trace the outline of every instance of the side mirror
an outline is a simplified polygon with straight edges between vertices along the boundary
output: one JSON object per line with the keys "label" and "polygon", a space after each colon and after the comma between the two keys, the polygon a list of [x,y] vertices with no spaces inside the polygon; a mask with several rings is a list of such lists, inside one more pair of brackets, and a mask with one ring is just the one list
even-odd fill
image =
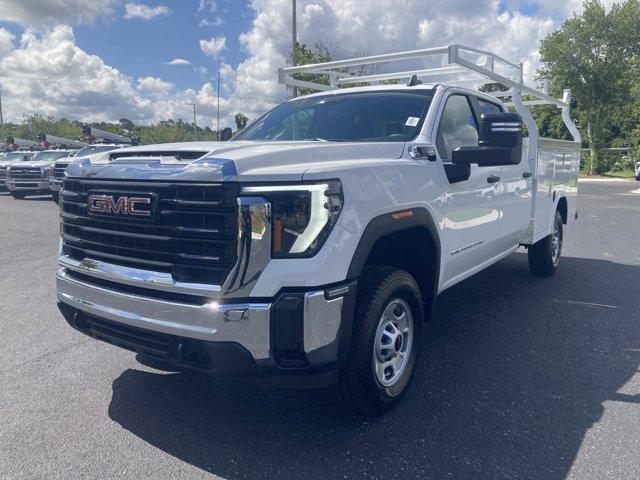
{"label": "side mirror", "polygon": [[232,134],[232,129],[229,127],[225,127],[220,133],[220,141],[228,141],[232,138],[233,132]]}
{"label": "side mirror", "polygon": [[474,163],[480,166],[518,165],[522,158],[522,118],[516,113],[486,113],[481,115],[479,133],[479,145],[475,147],[458,147],[452,153],[452,163],[457,164],[469,164]]}

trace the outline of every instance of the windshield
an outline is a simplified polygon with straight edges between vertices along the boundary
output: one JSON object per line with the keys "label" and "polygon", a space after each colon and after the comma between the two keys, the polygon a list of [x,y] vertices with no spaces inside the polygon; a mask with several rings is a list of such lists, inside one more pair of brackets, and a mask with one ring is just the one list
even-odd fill
{"label": "windshield", "polygon": [[6,153],[4,158],[1,160],[5,162],[26,161],[32,159],[33,153],[29,152],[21,152],[17,151],[19,152],[12,152]]}
{"label": "windshield", "polygon": [[284,141],[297,140],[368,142],[406,142],[416,137],[420,130],[433,95],[432,90],[387,90],[385,91],[359,92],[302,98],[286,102],[276,107],[236,136],[233,140]]}
{"label": "windshield", "polygon": [[97,153],[116,149],[117,147],[112,146],[98,145],[87,146],[83,148],[74,156],[78,157]]}
{"label": "windshield", "polygon": [[31,160],[35,162],[36,161],[54,161],[60,158],[67,157],[70,155],[70,151],[43,151],[35,154]]}

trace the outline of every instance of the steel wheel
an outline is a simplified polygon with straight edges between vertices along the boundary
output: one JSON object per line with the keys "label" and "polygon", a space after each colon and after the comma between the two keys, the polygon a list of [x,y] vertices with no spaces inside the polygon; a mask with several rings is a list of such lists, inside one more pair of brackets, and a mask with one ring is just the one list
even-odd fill
{"label": "steel wheel", "polygon": [[401,376],[408,362],[413,342],[413,334],[414,328],[413,315],[408,303],[401,299],[394,299],[387,306],[380,317],[374,341],[373,364],[377,380],[382,386],[387,387],[394,385]]}
{"label": "steel wheel", "polygon": [[556,268],[559,264],[562,246],[562,233],[559,226],[557,220],[554,224],[554,229],[551,240],[551,247],[552,263]]}

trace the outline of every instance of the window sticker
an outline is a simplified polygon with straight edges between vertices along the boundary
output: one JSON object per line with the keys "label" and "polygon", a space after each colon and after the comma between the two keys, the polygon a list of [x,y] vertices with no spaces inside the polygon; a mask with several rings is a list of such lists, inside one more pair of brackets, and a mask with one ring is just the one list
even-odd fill
{"label": "window sticker", "polygon": [[405,125],[405,126],[409,126],[413,127],[417,126],[420,120],[418,117],[409,117],[406,122]]}

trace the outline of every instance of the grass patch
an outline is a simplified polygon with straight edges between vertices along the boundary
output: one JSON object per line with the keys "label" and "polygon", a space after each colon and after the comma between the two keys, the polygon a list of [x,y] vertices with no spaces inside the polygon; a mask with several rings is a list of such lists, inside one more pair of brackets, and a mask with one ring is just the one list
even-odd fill
{"label": "grass patch", "polygon": [[586,173],[581,171],[579,175],[580,178],[598,178],[596,177],[614,178],[631,179],[635,178],[635,172],[632,170],[624,170],[622,171],[615,171],[617,172],[612,171],[606,172],[602,174],[598,174],[591,176]]}
{"label": "grass patch", "polygon": [[615,178],[635,178],[635,172],[631,170],[624,170],[620,171],[610,171],[605,173],[604,172],[602,176],[606,177]]}

